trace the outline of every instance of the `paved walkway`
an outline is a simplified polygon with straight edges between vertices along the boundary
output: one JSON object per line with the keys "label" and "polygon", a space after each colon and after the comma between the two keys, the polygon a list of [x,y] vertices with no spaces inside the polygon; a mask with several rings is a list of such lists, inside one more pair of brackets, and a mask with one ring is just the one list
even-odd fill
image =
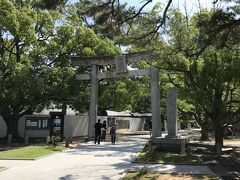
{"label": "paved walkway", "polygon": [[[141,168],[141,166],[131,163],[135,158],[137,154],[143,147],[146,142],[149,135],[143,135],[139,136],[128,136],[126,140],[118,141],[116,145],[112,145],[108,142],[102,143],[99,145],[95,145],[91,142],[82,144],[79,147],[34,161],[24,160],[0,160],[0,166],[8,167],[8,169],[0,172],[0,180],[41,180],[45,179],[50,180],[78,180],[76,179],[85,180],[95,180],[103,179],[108,180],[113,179],[121,179],[124,175],[125,170],[135,168]],[[183,172],[201,174],[211,174],[211,172],[207,167],[203,166],[165,165],[157,165],[152,168],[158,171],[165,172]]]}

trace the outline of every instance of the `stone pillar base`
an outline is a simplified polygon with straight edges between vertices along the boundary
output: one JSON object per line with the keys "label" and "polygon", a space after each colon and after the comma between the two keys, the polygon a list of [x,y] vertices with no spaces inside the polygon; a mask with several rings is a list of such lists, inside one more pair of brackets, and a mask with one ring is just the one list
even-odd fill
{"label": "stone pillar base", "polygon": [[157,147],[157,149],[164,151],[172,152],[185,153],[185,149],[188,148],[188,139],[182,138],[170,138],[156,137],[154,141]]}
{"label": "stone pillar base", "polygon": [[166,135],[165,138],[174,139],[179,138],[179,136]]}

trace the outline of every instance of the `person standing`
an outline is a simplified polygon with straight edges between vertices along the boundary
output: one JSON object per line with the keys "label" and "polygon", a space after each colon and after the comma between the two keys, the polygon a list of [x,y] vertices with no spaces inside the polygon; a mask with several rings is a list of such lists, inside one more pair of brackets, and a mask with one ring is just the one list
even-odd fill
{"label": "person standing", "polygon": [[94,126],[95,132],[95,145],[96,143],[97,141],[99,145],[100,144],[101,132],[102,125],[100,121],[101,121],[99,118],[97,124],[96,122]]}
{"label": "person standing", "polygon": [[102,132],[101,141],[105,141],[106,136],[107,126],[106,121],[103,121],[102,128]]}
{"label": "person standing", "polygon": [[115,144],[116,138],[116,128],[117,130],[116,125],[117,124],[113,124],[110,130],[111,139],[111,143],[114,144]]}

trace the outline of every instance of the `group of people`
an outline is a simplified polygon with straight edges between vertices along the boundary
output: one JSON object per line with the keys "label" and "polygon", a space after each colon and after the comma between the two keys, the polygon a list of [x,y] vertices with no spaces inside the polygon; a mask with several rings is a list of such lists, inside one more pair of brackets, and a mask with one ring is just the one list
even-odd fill
{"label": "group of people", "polygon": [[[100,119],[99,118],[97,124],[96,122],[94,127],[95,131],[95,145],[96,143],[100,144],[100,141],[105,141],[106,137],[106,135],[108,127],[106,121],[102,121],[104,122],[102,124]],[[115,144],[116,138],[116,124],[112,123],[114,124],[111,124],[110,130],[111,142],[113,144]]]}

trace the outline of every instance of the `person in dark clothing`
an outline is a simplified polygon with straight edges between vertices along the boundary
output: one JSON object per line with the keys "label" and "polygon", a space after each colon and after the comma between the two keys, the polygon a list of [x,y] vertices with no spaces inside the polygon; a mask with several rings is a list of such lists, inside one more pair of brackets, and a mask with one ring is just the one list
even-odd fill
{"label": "person in dark clothing", "polygon": [[102,132],[101,141],[105,141],[106,136],[107,126],[106,121],[103,121],[102,128]]}
{"label": "person in dark clothing", "polygon": [[101,132],[102,125],[100,121],[101,121],[99,118],[97,124],[96,122],[94,126],[95,132],[95,145],[98,140],[98,144],[100,144]]}

